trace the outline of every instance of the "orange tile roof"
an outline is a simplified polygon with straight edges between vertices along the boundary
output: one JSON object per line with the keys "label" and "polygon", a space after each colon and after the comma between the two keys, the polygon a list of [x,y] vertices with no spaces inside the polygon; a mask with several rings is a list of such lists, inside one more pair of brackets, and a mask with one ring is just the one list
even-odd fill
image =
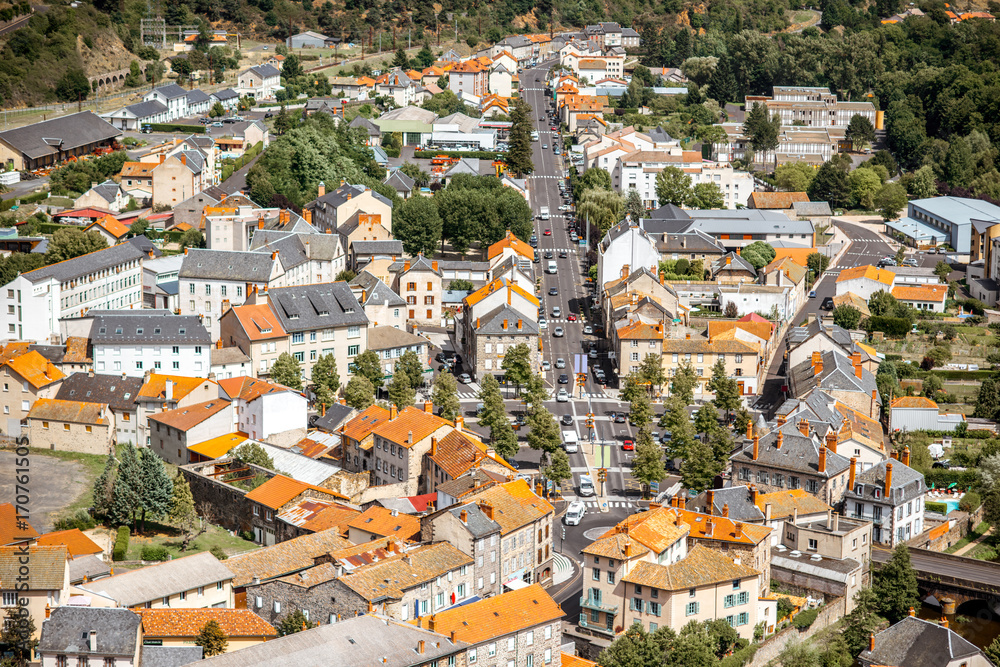
{"label": "orange tile roof", "polygon": [[751,193],[751,198],[752,208],[763,209],[791,209],[794,202],[809,202],[809,196],[804,192],[767,192],[759,191]]}
{"label": "orange tile roof", "polygon": [[886,285],[892,285],[895,279],[895,274],[885,269],[880,269],[870,265],[843,269],[836,280],[837,283],[860,278],[864,278],[882,283]]}
{"label": "orange tile roof", "polygon": [[230,451],[238,446],[248,439],[248,435],[238,432],[234,432],[191,445],[186,449],[209,459],[216,459],[224,457]]}
{"label": "orange tile roof", "polygon": [[795,283],[801,282],[805,277],[807,272],[807,268],[788,257],[782,257],[774,260],[763,269],[762,273],[767,274],[773,271],[780,271],[790,280]]}
{"label": "orange tile roof", "polygon": [[207,622],[215,620],[227,638],[241,638],[258,637],[262,639],[276,638],[278,634],[273,626],[249,609],[208,608],[148,609],[139,608],[134,610],[141,618],[143,636],[149,638],[195,638]]}
{"label": "orange tile roof", "polygon": [[597,663],[577,656],[562,652],[561,655],[561,667],[597,667]]}
{"label": "orange tile roof", "polygon": [[453,68],[450,72],[459,74],[468,73],[477,74],[485,71],[486,69],[482,64],[475,60],[471,60],[460,63]]}
{"label": "orange tile roof", "polygon": [[807,266],[809,255],[817,252],[817,248],[775,248],[776,260],[787,257],[791,259],[801,266]]}
{"label": "orange tile roof", "polygon": [[341,500],[348,500],[345,496],[328,489],[303,482],[279,474],[269,480],[252,491],[246,494],[245,498],[275,510],[279,509],[299,495],[308,490],[318,491]]}
{"label": "orange tile roof", "polygon": [[172,392],[173,400],[178,400],[186,396],[196,389],[203,383],[215,383],[210,380],[183,376],[167,375],[152,373],[140,389],[137,398],[144,398],[165,399],[166,383],[169,380],[173,382]]}
{"label": "orange tile roof", "polygon": [[499,278],[492,281],[475,292],[469,295],[463,300],[466,307],[470,307],[481,301],[486,297],[501,289],[505,288],[509,291],[516,293],[524,298],[531,304],[537,307],[540,301],[533,295],[514,283],[505,278]]}
{"label": "orange tile roof", "polygon": [[[557,620],[563,616],[563,610],[538,583],[526,587],[433,614],[427,621],[427,629],[447,636],[452,634],[459,641],[474,645],[499,637],[509,635]],[[416,624],[417,618],[410,622]]]}
{"label": "orange tile roof", "polygon": [[302,536],[281,542],[269,547],[257,549],[231,557],[224,563],[234,574],[233,587],[245,587],[256,577],[264,581],[312,567],[316,557],[324,555],[334,550],[351,546],[350,542],[335,530],[327,530]]}
{"label": "orange tile roof", "polygon": [[529,259],[534,259],[534,249],[528,244],[518,238],[510,231],[508,231],[506,237],[488,247],[488,259],[491,260],[495,257],[503,252],[506,248],[510,248],[519,254]]}
{"label": "orange tile roof", "polygon": [[40,398],[35,401],[27,417],[29,419],[35,419],[103,426],[109,425],[107,404],[55,399]]}
{"label": "orange tile roof", "polygon": [[63,379],[67,376],[37,351],[32,350],[7,361],[6,365],[34,387],[38,389]]}
{"label": "orange tile roof", "polygon": [[2,503],[0,506],[0,546],[5,546],[25,541],[30,541],[39,537],[39,534],[26,519],[19,523],[16,516],[17,512],[15,506],[11,503]]}
{"label": "orange tile roof", "polygon": [[661,590],[678,591],[758,576],[759,572],[743,564],[738,564],[727,554],[696,544],[683,559],[668,565],[662,565],[644,561],[639,563],[623,578],[625,582],[647,586]]}
{"label": "orange tile roof", "polygon": [[27,353],[29,346],[33,343],[26,341],[15,341],[4,345],[0,351],[0,363],[6,363],[10,360]]}
{"label": "orange tile roof", "polygon": [[301,526],[303,529],[314,532],[319,532],[333,528],[339,533],[346,531],[348,524],[362,513],[359,510],[341,505],[334,504],[318,512]]}
{"label": "orange tile roof", "polygon": [[[451,422],[412,406],[410,406],[399,412],[397,418],[378,425],[373,431],[375,435],[401,446],[408,447],[425,439],[442,427],[451,426]],[[409,439],[412,433],[412,441]]]}
{"label": "orange tile roof", "polygon": [[232,310],[233,314],[238,320],[250,340],[255,341],[277,338],[283,338],[287,336],[277,316],[273,313],[268,305],[264,304],[236,306]]}
{"label": "orange tile roof", "polygon": [[78,556],[90,555],[103,553],[103,549],[90,538],[78,529],[71,529],[48,533],[39,537],[36,543],[41,546],[65,546],[70,557],[74,558]]}
{"label": "orange tile roof", "polygon": [[756,507],[764,512],[767,505],[771,505],[771,517],[776,519],[793,515],[796,511],[801,516],[824,513],[833,508],[802,489],[793,489],[757,495]]}
{"label": "orange tile roof", "polygon": [[[689,525],[691,529],[689,536],[692,539],[714,540],[733,543],[752,544],[758,544],[768,539],[772,528],[746,523],[740,523],[741,530],[736,532],[736,522],[725,517],[715,516],[693,512],[684,509],[672,508],[681,515],[681,520]],[[711,531],[707,528],[710,519],[712,524]]]}
{"label": "orange tile roof", "polygon": [[159,162],[143,162],[125,161],[119,175],[124,178],[130,177],[133,178],[137,177],[152,178],[152,172],[154,167],[158,166]]}
{"label": "orange tile roof", "polygon": [[218,384],[231,399],[239,398],[244,401],[250,402],[265,394],[278,393],[295,390],[283,385],[245,376],[220,380]]}
{"label": "orange tile roof", "polygon": [[690,532],[690,528],[682,522],[677,522],[676,515],[669,507],[661,507],[631,515],[603,534],[600,538],[606,538],[617,535],[630,539],[648,548],[657,554],[661,553]]}
{"label": "orange tile roof", "polygon": [[232,409],[230,401],[220,398],[216,398],[205,402],[156,413],[150,414],[148,419],[185,432],[209,418],[223,411]]}
{"label": "orange tile roof", "polygon": [[936,285],[925,284],[921,285],[898,285],[893,288],[891,293],[897,300],[908,301],[917,301],[939,303],[946,301],[949,286],[941,284]]}
{"label": "orange tile roof", "polygon": [[715,340],[716,337],[725,332],[736,329],[740,329],[766,341],[770,340],[773,329],[771,322],[752,322],[730,321],[720,321],[710,320],[707,329],[709,340]]}
{"label": "orange tile roof", "polygon": [[501,527],[501,533],[504,537],[513,531],[540,520],[555,511],[552,505],[532,491],[525,480],[521,479],[485,488],[468,496],[464,500],[482,500],[487,502],[494,508],[493,518]]}
{"label": "orange tile roof", "polygon": [[929,408],[938,409],[938,404],[934,401],[928,398],[919,396],[903,396],[893,400],[891,404],[891,408]]}
{"label": "orange tile roof", "polygon": [[356,416],[343,426],[342,432],[345,437],[359,442],[369,436],[375,428],[387,422],[390,415],[389,411],[377,405],[373,405]]}
{"label": "orange tile roof", "polygon": [[487,458],[485,445],[477,442],[456,429],[451,431],[437,443],[434,455],[428,454],[428,458],[453,479],[458,477]]}
{"label": "orange tile roof", "polygon": [[348,528],[353,528],[370,533],[379,537],[386,537],[393,536],[406,540],[412,540],[420,535],[420,521],[417,517],[399,512],[375,505],[356,517],[347,524]]}
{"label": "orange tile roof", "polygon": [[84,229],[85,232],[90,231],[95,227],[103,228],[107,232],[116,239],[121,239],[128,234],[129,228],[112,216],[108,215],[96,221]]}
{"label": "orange tile roof", "polygon": [[656,340],[663,340],[664,334],[662,324],[647,324],[637,319],[635,322],[629,323],[617,330],[617,337],[621,340],[627,339]]}

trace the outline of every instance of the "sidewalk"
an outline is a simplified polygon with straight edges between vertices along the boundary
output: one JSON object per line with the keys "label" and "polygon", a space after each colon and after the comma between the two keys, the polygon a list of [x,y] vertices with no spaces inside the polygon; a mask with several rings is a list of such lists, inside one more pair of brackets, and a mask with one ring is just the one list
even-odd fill
{"label": "sidewalk", "polygon": [[962,556],[970,551],[988,537],[993,534],[995,529],[991,526],[985,533],[962,548],[954,552],[954,556]]}

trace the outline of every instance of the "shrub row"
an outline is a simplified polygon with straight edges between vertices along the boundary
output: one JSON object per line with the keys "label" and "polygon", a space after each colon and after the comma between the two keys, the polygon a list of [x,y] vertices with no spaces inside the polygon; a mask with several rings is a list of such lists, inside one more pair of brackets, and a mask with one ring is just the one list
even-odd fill
{"label": "shrub row", "polygon": [[502,151],[441,151],[419,150],[414,152],[414,157],[420,159],[429,159],[441,155],[459,158],[475,158],[489,160],[494,160],[497,155],[503,155]]}
{"label": "shrub row", "polygon": [[19,204],[23,205],[25,204],[36,203],[45,200],[50,196],[50,192],[46,191],[43,191],[22,197],[6,199],[0,202],[0,211],[7,211],[12,209],[15,205]]}
{"label": "shrub row", "polygon": [[953,483],[962,488],[967,488],[978,482],[978,473],[972,469],[959,470],[939,468],[933,468],[925,473],[925,482],[929,488],[933,483],[935,488],[940,489],[946,488]]}
{"label": "shrub row", "polygon": [[205,125],[197,125],[173,123],[155,123],[153,124],[149,124],[152,131],[155,132],[169,132],[192,133],[206,133]]}
{"label": "shrub row", "polygon": [[987,440],[995,436],[991,430],[981,429],[975,430],[968,430],[962,436],[957,436],[955,432],[949,431],[921,431],[932,438],[950,438],[959,437],[969,439]]}
{"label": "shrub row", "polygon": [[130,529],[126,526],[119,527],[113,550],[113,561],[122,561],[126,559],[129,546],[130,536]]}
{"label": "shrub row", "polygon": [[169,553],[165,546],[147,544],[142,547],[140,558],[144,561],[166,561],[169,557]]}
{"label": "shrub row", "polygon": [[993,375],[995,373],[991,370],[967,371],[960,370],[936,369],[933,374],[940,376],[942,379],[957,380],[964,380],[981,381]]}
{"label": "shrub row", "polygon": [[801,612],[793,618],[792,625],[800,631],[809,628],[816,619],[821,608],[813,608]]}
{"label": "shrub row", "polygon": [[929,501],[925,503],[925,509],[928,511],[935,512],[944,515],[948,515],[948,507],[945,503]]}

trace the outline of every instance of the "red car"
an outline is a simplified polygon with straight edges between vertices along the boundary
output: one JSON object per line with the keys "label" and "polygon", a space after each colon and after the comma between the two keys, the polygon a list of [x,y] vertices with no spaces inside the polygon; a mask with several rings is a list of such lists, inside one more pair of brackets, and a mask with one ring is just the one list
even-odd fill
{"label": "red car", "polygon": [[634,451],[634,443],[632,439],[627,439],[623,441],[622,448],[625,451]]}
{"label": "red car", "polygon": [[570,313],[567,317],[567,321],[572,322],[573,322],[577,321],[577,317],[576,314]]}
{"label": "red car", "polygon": [[557,126],[553,126],[555,125],[551,126],[551,130],[556,131],[558,130]]}
{"label": "red car", "polygon": [[544,229],[543,235],[547,236],[551,236],[552,234],[552,233],[551,229],[546,229],[545,231]]}

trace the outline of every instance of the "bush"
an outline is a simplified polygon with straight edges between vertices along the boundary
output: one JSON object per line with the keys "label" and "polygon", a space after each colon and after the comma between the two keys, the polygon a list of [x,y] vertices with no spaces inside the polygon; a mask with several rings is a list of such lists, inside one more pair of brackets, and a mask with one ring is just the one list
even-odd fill
{"label": "bush", "polygon": [[129,546],[130,536],[130,529],[126,526],[120,526],[118,531],[113,549],[113,561],[122,561],[126,559]]}
{"label": "bush", "polygon": [[92,516],[86,510],[80,509],[75,513],[67,516],[61,517],[54,522],[54,530],[67,530],[78,529],[82,531],[96,527],[96,522]]}
{"label": "bush", "polygon": [[982,503],[981,498],[977,492],[968,492],[963,496],[959,502],[959,509],[966,512],[972,512],[979,508]]}
{"label": "bush", "polygon": [[142,547],[140,558],[144,561],[166,561],[169,557],[169,553],[165,546],[159,545],[151,545],[147,544]]}
{"label": "bush", "polygon": [[211,554],[221,561],[227,559],[228,557],[224,550],[222,549],[220,545],[214,545],[210,550]]}
{"label": "bush", "polygon": [[905,337],[907,333],[911,330],[911,323],[905,318],[898,318],[882,316],[871,316],[862,325],[869,333],[873,331],[882,331],[886,336],[897,338]]}
{"label": "bush", "polygon": [[173,123],[155,123],[150,125],[152,132],[167,132],[190,133],[205,133],[207,129],[202,125],[197,125]]}
{"label": "bush", "polygon": [[972,469],[959,470],[953,469],[933,468],[925,473],[925,482],[929,488],[932,484],[938,489],[946,488],[953,483],[962,488],[968,488],[977,483],[979,479],[978,472]]}
{"label": "bush", "polygon": [[949,511],[948,507],[945,503],[928,501],[929,502],[925,502],[925,510],[938,513],[943,515],[947,515]]}
{"label": "bush", "polygon": [[440,151],[418,150],[414,152],[414,157],[418,159],[429,159],[441,155],[460,158],[475,158],[493,161],[497,155],[502,155],[502,151]]}
{"label": "bush", "polygon": [[819,612],[819,608],[813,608],[801,612],[793,618],[792,625],[800,631],[809,628],[816,619]]}

